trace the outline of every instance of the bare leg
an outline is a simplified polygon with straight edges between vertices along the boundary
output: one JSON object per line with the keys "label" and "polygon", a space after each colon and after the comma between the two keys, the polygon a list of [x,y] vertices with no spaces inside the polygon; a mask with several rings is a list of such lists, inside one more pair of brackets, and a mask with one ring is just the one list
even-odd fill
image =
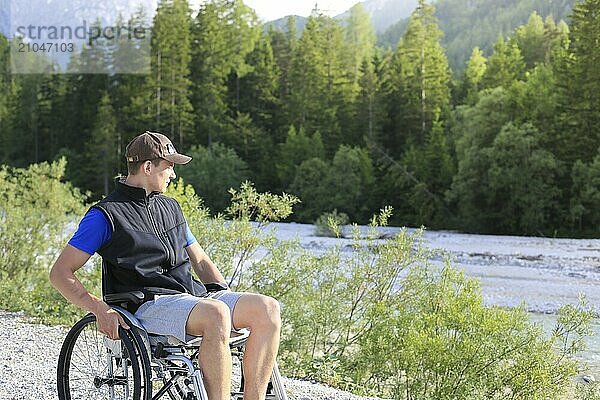
{"label": "bare leg", "polygon": [[251,332],[246,344],[243,363],[245,380],[244,393],[244,400],[265,400],[267,386],[270,379],[279,345],[281,325],[279,303],[272,298],[262,295],[245,293],[238,301],[234,309],[233,321],[236,328],[248,328]]}
{"label": "bare leg", "polygon": [[190,335],[203,336],[199,354],[199,365],[204,377],[204,381],[209,399],[214,400],[230,400],[232,364],[229,346],[229,338],[231,330],[231,318],[229,308],[223,303],[217,300],[203,299],[193,309],[188,319],[186,330]]}

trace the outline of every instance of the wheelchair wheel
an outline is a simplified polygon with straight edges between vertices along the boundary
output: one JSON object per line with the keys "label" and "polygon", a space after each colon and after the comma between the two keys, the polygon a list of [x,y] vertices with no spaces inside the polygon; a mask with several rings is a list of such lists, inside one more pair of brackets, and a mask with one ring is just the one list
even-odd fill
{"label": "wheelchair wheel", "polygon": [[120,328],[119,333],[121,339],[114,342],[98,331],[95,315],[89,314],[73,326],[65,339],[60,353],[57,371],[58,394],[60,400],[98,399],[117,400],[147,400],[151,395],[151,387],[147,384],[149,377],[144,376],[149,367],[144,365],[143,355],[137,341],[131,331]]}

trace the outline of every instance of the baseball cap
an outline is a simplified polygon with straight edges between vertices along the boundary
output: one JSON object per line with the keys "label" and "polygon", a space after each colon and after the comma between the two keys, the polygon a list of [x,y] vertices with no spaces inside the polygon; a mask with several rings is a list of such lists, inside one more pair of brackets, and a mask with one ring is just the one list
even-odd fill
{"label": "baseball cap", "polygon": [[126,148],[126,156],[127,162],[135,162],[155,159],[160,158],[170,161],[176,164],[187,164],[192,158],[186,155],[179,154],[168,137],[160,133],[147,131],[133,138]]}

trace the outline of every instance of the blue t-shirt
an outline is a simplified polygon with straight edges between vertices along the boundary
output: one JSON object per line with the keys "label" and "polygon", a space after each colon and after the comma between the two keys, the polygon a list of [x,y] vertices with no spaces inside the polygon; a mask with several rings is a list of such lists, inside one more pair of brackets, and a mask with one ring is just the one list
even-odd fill
{"label": "blue t-shirt", "polygon": [[[112,236],[112,229],[109,221],[103,212],[96,208],[91,208],[86,214],[81,221],[77,230],[68,243],[80,250],[92,255],[108,242]],[[197,241],[186,222],[186,248]]]}

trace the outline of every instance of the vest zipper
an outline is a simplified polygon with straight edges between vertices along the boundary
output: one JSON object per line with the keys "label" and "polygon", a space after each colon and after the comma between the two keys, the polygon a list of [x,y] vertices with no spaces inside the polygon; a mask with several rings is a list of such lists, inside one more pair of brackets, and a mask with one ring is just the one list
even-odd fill
{"label": "vest zipper", "polygon": [[147,203],[146,207],[149,218],[153,229],[156,235],[163,246],[164,246],[167,253],[167,262],[173,267],[174,257],[171,257],[171,252],[169,246],[163,240],[157,227],[155,223],[155,221],[149,209],[150,205],[151,204]]}

